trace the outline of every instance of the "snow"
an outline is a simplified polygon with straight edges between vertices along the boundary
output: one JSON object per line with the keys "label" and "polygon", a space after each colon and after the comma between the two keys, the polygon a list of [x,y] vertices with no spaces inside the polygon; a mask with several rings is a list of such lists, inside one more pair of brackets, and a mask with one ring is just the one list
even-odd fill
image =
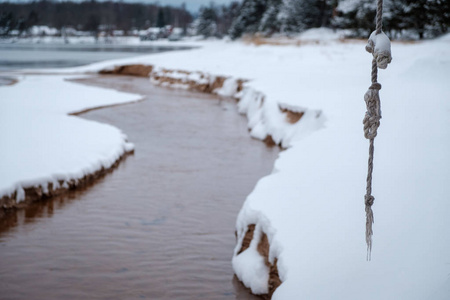
{"label": "snow", "polygon": [[0,197],[17,192],[16,201],[21,202],[25,196],[23,188],[35,186],[41,186],[45,190],[50,182],[59,187],[59,180],[65,185],[71,180],[77,180],[102,168],[110,168],[117,159],[125,153],[133,149],[133,145],[127,142],[126,137],[121,131],[112,126],[82,119],[76,116],[66,115],[87,109],[139,100],[140,96],[85,86],[65,81],[76,76],[68,76],[54,75],[52,76],[23,76],[17,84],[12,86],[5,86],[0,88],[0,129],[0,139],[5,144],[0,150]]}
{"label": "snow", "polygon": [[302,41],[322,41],[320,42],[326,41],[335,40],[343,37],[343,30],[331,30],[327,28],[313,28],[300,33],[297,37],[298,39]]}
{"label": "snow", "polygon": [[373,31],[370,36],[369,38],[375,46],[374,52],[381,52],[385,51],[390,53],[391,51],[391,44],[389,39],[385,33],[381,32],[380,34],[376,34],[376,31]]}
{"label": "snow", "polygon": [[238,87],[237,81],[232,78],[227,78],[224,82],[222,87],[221,89],[217,91],[218,95],[226,97],[230,97],[234,96]]}
{"label": "snow", "polygon": [[369,38],[368,45],[366,46],[366,50],[372,53],[374,58],[376,59],[378,68],[382,69],[386,69],[388,64],[392,61],[391,52],[391,44],[389,39],[385,33],[383,32],[376,34],[376,31],[373,31]]}
{"label": "snow", "polygon": [[247,249],[239,255],[236,255],[241,246],[242,240],[240,242],[239,247],[236,247],[234,256],[232,262],[236,274],[241,281],[256,294],[266,294],[268,291],[267,283],[269,278],[269,272],[268,268],[265,264],[263,257],[259,255],[257,250],[258,242],[262,235],[262,230],[256,226],[253,240],[251,242],[248,249]]}
{"label": "snow", "polygon": [[[274,299],[448,299],[450,260],[450,204],[448,200],[450,176],[448,149],[450,142],[449,102],[450,54],[448,39],[442,38],[434,41],[414,44],[394,43],[396,60],[387,70],[379,72],[383,118],[375,144],[375,164],[373,184],[375,201],[374,245],[371,262],[366,261],[364,197],[367,167],[368,141],[363,138],[362,121],[365,110],[363,96],[370,83],[371,55],[364,51],[364,42],[330,42],[324,44],[280,47],[265,45],[257,47],[236,43],[214,42],[203,44],[203,48],[179,53],[166,53],[140,58],[138,62],[168,69],[193,71],[229,77],[222,93],[229,95],[230,78],[248,79],[243,91],[235,95],[240,98],[239,111],[247,115],[252,136],[261,139],[268,134],[288,149],[282,152],[275,164],[273,174],[261,179],[246,201],[237,219],[238,242],[233,260],[233,267],[239,278],[257,294],[268,290],[260,284],[268,281],[263,275],[265,268],[253,242],[249,249],[236,255],[249,223],[258,225],[256,234],[266,233],[270,243],[270,262],[276,257],[282,284],[273,295]],[[280,107],[305,113],[299,122],[290,125]],[[112,64],[131,63],[132,59],[93,65],[73,71],[94,71]]]}
{"label": "snow", "polygon": [[[255,293],[267,292],[267,268],[256,249],[259,235],[266,234],[270,244],[269,261],[273,263],[276,258],[282,284],[273,295],[273,299],[448,299],[450,292],[450,204],[448,197],[450,190],[450,158],[448,154],[450,143],[450,84],[450,49],[448,36],[432,41],[412,44],[392,43],[395,59],[388,69],[379,71],[379,81],[383,87],[380,92],[383,116],[376,140],[373,185],[375,223],[372,262],[366,262],[364,195],[367,167],[368,141],[363,138],[362,120],[365,112],[364,93],[370,85],[371,55],[364,51],[364,42],[329,40],[325,43],[308,43],[299,47],[293,46],[249,45],[219,41],[197,42],[202,48],[179,52],[172,52],[105,62],[63,70],[76,73],[93,72],[118,65],[139,63],[153,65],[157,69],[188,71],[192,73],[174,72],[165,75],[182,80],[210,80],[216,76],[226,76],[225,85],[215,93],[239,97],[238,110],[247,116],[250,135],[261,140],[270,134],[275,142],[287,147],[276,160],[272,174],[261,179],[246,200],[237,218],[236,227],[238,239],[232,262],[236,275]],[[256,224],[255,239],[247,250],[237,255],[249,224]],[[305,113],[299,121],[291,125],[282,109]],[[247,79],[243,91],[233,94],[232,86],[237,86],[237,79]],[[176,86],[187,87],[177,81]]]}
{"label": "snow", "polygon": [[29,29],[29,33],[36,36],[39,35],[55,35],[59,33],[59,31],[55,28],[51,28],[47,26],[42,25],[40,26],[33,26]]}
{"label": "snow", "polygon": [[170,41],[167,39],[160,39],[152,41],[142,41],[139,36],[100,36],[97,38],[88,32],[83,32],[79,31],[73,36],[43,36],[17,37],[7,37],[0,39],[0,44],[18,44],[33,45],[37,44],[50,45],[88,45],[108,47],[112,45],[121,46],[133,46],[140,47],[138,46],[149,47],[153,46],[157,47],[159,46],[168,47],[197,47],[200,45],[196,42],[201,37],[184,37],[179,41]]}

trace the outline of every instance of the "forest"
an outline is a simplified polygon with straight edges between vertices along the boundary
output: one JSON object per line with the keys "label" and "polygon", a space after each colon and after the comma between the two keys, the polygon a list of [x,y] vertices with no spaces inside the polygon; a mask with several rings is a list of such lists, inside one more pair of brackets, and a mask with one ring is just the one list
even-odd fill
{"label": "forest", "polygon": [[[376,1],[371,0],[245,0],[241,4],[239,13],[234,19],[229,32],[231,38],[237,38],[244,34],[253,34],[258,32],[266,36],[281,33],[287,35],[297,34],[309,28],[318,27],[328,27],[336,29],[347,29],[350,37],[367,37],[373,29],[375,15]],[[431,38],[446,33],[450,24],[450,0],[384,0],[384,31],[393,38]]]}
{"label": "forest", "polygon": [[[157,4],[127,3],[114,1],[98,2],[94,0],[82,2],[40,0],[26,3],[0,2],[0,35],[7,35],[14,29],[21,35],[34,25],[44,25],[58,29],[69,27],[84,31],[96,32],[100,29],[121,30],[126,34],[131,30],[138,30],[169,25],[182,28],[186,34],[186,28],[192,28],[194,33],[208,37],[213,36],[222,37],[228,34],[232,40],[245,35],[261,34],[265,37],[279,34],[291,36],[310,28],[325,27],[336,29],[345,29],[348,37],[365,38],[373,29],[376,1],[372,0],[254,0],[232,1],[227,5],[218,6],[213,3],[203,7],[194,15],[184,7],[161,6]],[[448,32],[450,21],[450,0],[384,0],[384,30],[391,38],[412,39],[432,38]]]}
{"label": "forest", "polygon": [[184,6],[179,7],[161,6],[155,4],[129,3],[113,1],[102,2],[92,1],[77,2],[67,1],[61,2],[44,0],[25,3],[18,3],[12,2],[0,3],[0,28],[3,28],[3,35],[7,35],[10,31],[15,29],[24,32],[34,25],[44,25],[55,28],[60,29],[64,27],[70,27],[82,31],[88,31],[95,32],[101,28],[107,28],[111,29],[122,30],[126,33],[130,30],[135,29],[146,29],[149,27],[163,27],[167,25],[184,28],[192,22],[193,18],[190,12],[188,12]]}

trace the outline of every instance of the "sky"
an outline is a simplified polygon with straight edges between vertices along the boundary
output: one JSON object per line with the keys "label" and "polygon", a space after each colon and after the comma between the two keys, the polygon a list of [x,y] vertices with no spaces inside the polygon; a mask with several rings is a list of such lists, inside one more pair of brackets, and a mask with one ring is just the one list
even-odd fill
{"label": "sky", "polygon": [[[214,1],[208,0],[123,0],[124,2],[128,2],[153,3],[158,3],[162,5],[181,6],[183,2],[186,4],[186,8],[190,11],[194,13],[198,11],[198,10],[202,5],[205,6],[209,5],[212,2],[218,5],[228,4],[232,2],[232,0],[212,0]],[[29,2],[32,0],[9,0],[11,2]],[[85,1],[83,0],[71,0],[78,2]],[[0,0],[0,2],[4,2],[9,1],[7,0]],[[69,1],[67,0],[59,0],[62,1]],[[103,0],[96,0],[101,1]],[[117,1],[119,0],[112,0]]]}

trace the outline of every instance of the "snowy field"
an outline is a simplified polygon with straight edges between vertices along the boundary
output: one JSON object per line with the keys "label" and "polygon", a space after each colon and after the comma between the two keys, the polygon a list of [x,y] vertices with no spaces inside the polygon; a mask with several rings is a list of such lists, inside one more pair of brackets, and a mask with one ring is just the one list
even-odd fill
{"label": "snowy field", "polygon": [[69,116],[68,113],[75,113],[90,108],[123,103],[140,99],[139,95],[126,94],[104,89],[89,87],[65,81],[64,80],[81,76],[68,76],[55,75],[51,76],[22,76],[16,85],[0,87],[0,140],[5,144],[0,150],[0,197],[16,192],[18,202],[24,200],[24,188],[34,186],[42,186],[45,194],[48,183],[53,183],[53,188],[58,188],[62,182],[63,187],[67,187],[68,181],[80,179],[101,169],[111,167],[124,153],[133,149],[133,145],[127,142],[126,137],[121,131],[112,126],[82,119],[76,116]]}
{"label": "snowy field", "polygon": [[[368,141],[363,137],[362,120],[366,109],[363,96],[370,84],[371,55],[364,51],[365,43],[354,41],[340,42],[327,32],[319,31],[308,35],[320,39],[320,43],[305,43],[301,46],[252,46],[237,42],[199,42],[201,49],[159,54],[99,63],[62,71],[76,73],[93,72],[118,65],[139,63],[167,69],[188,71],[230,77],[219,93],[231,96],[236,79],[247,79],[243,91],[236,95],[240,99],[239,110],[248,117],[250,133],[255,138],[263,139],[268,135],[287,148],[275,162],[273,173],[261,179],[246,200],[237,219],[238,241],[232,263],[237,276],[255,293],[267,293],[268,270],[257,250],[258,239],[254,238],[249,249],[237,255],[248,224],[256,224],[255,238],[266,232],[270,245],[270,260],[278,259],[278,269],[282,284],[273,295],[273,299],[450,299],[450,287],[450,160],[448,152],[450,144],[450,36],[427,42],[412,44],[393,43],[393,60],[390,66],[379,73],[379,81],[383,87],[380,92],[383,117],[375,144],[375,161],[373,185],[375,201],[374,243],[371,262],[366,261],[364,196],[367,167]],[[73,84],[64,82],[57,77],[29,77],[17,86],[0,88],[2,107],[7,104],[10,112],[19,111],[24,120],[2,110],[2,128],[22,128],[25,120],[42,119],[45,114],[49,123],[59,124],[57,118],[74,119],[61,114],[80,109],[84,105],[58,109],[52,118],[45,108],[39,116],[19,104],[56,96],[46,95],[31,98],[29,93],[45,93],[32,87],[40,80],[54,80],[61,89]],[[56,139],[38,126],[31,136],[37,141],[55,144]],[[284,109],[305,113],[298,123],[291,124],[286,120]],[[14,130],[4,133],[3,141],[18,139],[19,133]],[[2,190],[14,189],[25,174],[20,174]],[[19,157],[3,148],[1,170],[5,170],[5,157]],[[121,149],[127,147],[122,136],[116,129],[116,134]],[[24,153],[35,146],[22,139]],[[79,93],[70,94],[65,91],[58,94],[77,99]],[[132,100],[134,96],[122,96],[119,101]],[[7,165],[6,170],[18,165]],[[91,99],[91,93],[82,93]]]}

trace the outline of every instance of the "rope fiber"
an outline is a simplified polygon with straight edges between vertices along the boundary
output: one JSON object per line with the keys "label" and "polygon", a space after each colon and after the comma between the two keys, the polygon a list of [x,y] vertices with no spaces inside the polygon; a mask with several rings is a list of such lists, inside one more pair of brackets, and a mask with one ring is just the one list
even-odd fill
{"label": "rope fiber", "polygon": [[371,261],[372,241],[373,231],[372,227],[374,220],[372,206],[375,199],[372,195],[372,178],[373,168],[374,146],[374,140],[377,135],[377,131],[380,125],[381,113],[381,106],[379,92],[381,85],[377,82],[378,72],[378,68],[385,69],[391,61],[390,42],[386,35],[382,31],[382,20],[383,0],[377,0],[376,23],[376,29],[369,38],[366,50],[373,55],[372,64],[371,81],[372,83],[364,97],[366,103],[367,111],[363,120],[365,138],[370,140],[368,164],[368,172],[366,182],[366,194],[364,198],[366,217],[366,232],[365,232],[367,248],[367,260]]}

